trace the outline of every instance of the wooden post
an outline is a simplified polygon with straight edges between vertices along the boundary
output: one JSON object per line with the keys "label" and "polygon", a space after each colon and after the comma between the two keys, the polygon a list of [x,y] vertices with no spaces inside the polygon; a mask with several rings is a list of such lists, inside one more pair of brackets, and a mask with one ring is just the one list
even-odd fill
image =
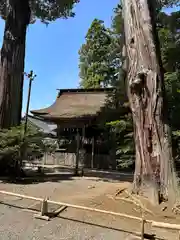
{"label": "wooden post", "polygon": [[57,216],[62,212],[67,209],[67,206],[61,206],[61,207],[54,211],[53,213],[53,217],[56,217]]}
{"label": "wooden post", "polygon": [[34,75],[33,71],[29,71],[31,72],[28,74],[25,73],[25,75],[29,78],[29,82],[28,95],[26,110],[25,120],[24,129],[24,133],[23,140],[25,140],[27,130],[28,116],[30,101],[31,91],[32,85],[32,81],[35,79],[36,75]]}
{"label": "wooden post", "polygon": [[24,125],[24,132],[22,141],[21,152],[21,157],[19,163],[20,168],[22,168],[23,161],[26,156],[25,157],[26,152],[26,148],[27,148],[25,140],[26,140],[27,127],[28,123],[28,116],[30,101],[31,93],[32,83],[36,76],[36,74],[35,76],[32,70],[31,70],[29,74],[23,73],[28,77],[29,81],[28,96],[26,108],[25,122]]}
{"label": "wooden post", "polygon": [[85,143],[85,128],[86,130],[85,124],[82,129],[82,142],[83,156],[82,155],[83,158],[81,164],[82,164],[81,169],[81,176],[85,175],[84,174],[84,170],[85,160],[85,151],[84,147]]}
{"label": "wooden post", "polygon": [[76,161],[75,172],[75,176],[79,175],[78,174],[79,164],[79,154],[80,140],[80,136],[78,128],[77,130],[77,134],[76,139],[77,143],[76,152]]}
{"label": "wooden post", "polygon": [[48,212],[48,206],[47,199],[43,199],[41,207],[41,215],[43,216],[47,214]]}
{"label": "wooden post", "polygon": [[[110,215],[117,216],[130,219],[136,220],[140,222],[141,222],[142,218],[134,216],[133,216],[126,214],[117,212],[113,212],[105,210],[99,209],[83,206],[67,203],[61,202],[57,202],[52,200],[48,200],[47,198],[47,202],[52,204],[56,204],[59,205],[73,208],[87,211],[96,212]],[[14,196],[26,199],[32,199],[30,200],[41,201],[42,203],[43,199],[42,198],[38,198],[31,196],[19,194],[18,193],[8,192],[1,190],[0,189],[0,194],[6,194],[4,195]],[[146,220],[147,223],[152,223],[152,221],[150,220]],[[180,230],[180,224],[175,226],[179,226],[178,230],[179,228]],[[168,224],[170,225],[174,225],[175,224]]]}
{"label": "wooden post", "polygon": [[[143,220],[144,220],[144,224],[143,224],[142,224],[141,233],[139,232],[135,234],[142,237],[142,232],[144,232],[144,225],[145,223],[147,223],[151,224],[152,227],[163,228],[169,229],[176,230],[180,231],[180,224],[174,224],[159,222],[155,222],[151,220],[146,220],[136,216],[129,215],[124,213],[114,212],[109,211],[101,209],[99,209],[83,206],[67,203],[62,202],[58,202],[46,199],[47,203],[55,204],[58,205],[62,206],[59,210],[55,211],[55,213],[59,213],[58,211],[62,212],[65,208],[66,207],[70,207],[76,209],[88,211],[101,213],[104,214],[116,216],[129,219],[135,220],[142,223],[142,219]],[[43,200],[44,199],[31,196],[19,194],[17,193],[0,190],[0,194],[4,194],[6,195],[13,196],[26,199],[30,199],[35,201],[39,201],[43,202]],[[148,236],[153,236],[154,238],[154,235],[148,234]],[[48,211],[45,209],[47,211],[41,211],[41,213],[44,212],[44,213]],[[43,219],[47,220],[48,218],[45,219],[46,215]],[[0,203],[3,204],[3,201]]]}
{"label": "wooden post", "polygon": [[92,151],[91,164],[91,169],[95,168],[94,167],[94,154],[95,142],[95,138],[93,135],[92,140]]}
{"label": "wooden post", "polygon": [[142,218],[141,232],[141,240],[145,240],[144,239],[145,225],[145,220],[146,219]]}
{"label": "wooden post", "polygon": [[50,217],[49,219],[49,216],[47,216],[48,212],[48,199],[46,198],[42,200],[41,210],[40,214],[35,214],[35,216],[33,217],[44,220],[49,221]]}
{"label": "wooden post", "polygon": [[112,170],[116,170],[116,164],[117,166],[116,161],[116,134],[114,130],[112,133],[111,131],[112,136],[111,141],[112,139],[112,146],[111,144],[112,148],[111,146],[110,157],[111,158],[110,161],[111,164]]}
{"label": "wooden post", "polygon": [[47,164],[46,163],[46,152],[44,150],[43,161],[43,165]]}

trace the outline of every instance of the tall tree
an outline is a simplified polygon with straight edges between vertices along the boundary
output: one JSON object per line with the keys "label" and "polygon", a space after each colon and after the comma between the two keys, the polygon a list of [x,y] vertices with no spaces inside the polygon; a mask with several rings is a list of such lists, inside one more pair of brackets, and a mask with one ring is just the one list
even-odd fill
{"label": "tall tree", "polygon": [[180,89],[180,11],[176,11],[169,15],[165,13],[161,12],[158,16],[157,26],[159,35],[161,50],[162,56],[162,60],[165,73],[165,84],[167,92],[168,100],[169,117],[172,129],[175,130],[180,129],[180,124],[178,120],[179,116],[180,102],[180,95],[178,90]]}
{"label": "tall tree", "polygon": [[110,65],[110,49],[113,39],[110,30],[105,27],[103,21],[95,19],[92,23],[87,33],[86,38],[86,42],[82,46],[79,52],[80,58],[80,62],[79,66],[80,70],[80,76],[81,80],[80,85],[86,88],[91,88],[104,87],[110,84],[110,82],[115,74],[114,67]]}
{"label": "tall tree", "polygon": [[1,51],[0,79],[0,126],[4,128],[17,125],[20,121],[22,102],[23,75],[24,67],[25,48],[26,32],[27,24],[28,26],[30,19],[30,9],[28,1],[14,1],[10,0],[12,1],[7,2],[6,10],[7,14],[3,44]]}
{"label": "tall tree", "polygon": [[138,193],[142,192],[143,194],[148,195],[152,202],[156,204],[159,203],[160,199],[169,199],[175,195],[169,193],[169,189],[173,190],[174,185],[173,180],[173,172],[172,159],[169,128],[167,118],[167,106],[165,96],[163,70],[160,51],[159,41],[157,35],[155,13],[155,1],[147,0],[123,0],[124,24],[125,33],[126,55],[128,63],[127,74],[128,95],[132,112],[134,124],[134,131],[136,154],[136,159],[134,179],[134,191]]}
{"label": "tall tree", "polygon": [[65,1],[57,0],[37,0],[39,1],[31,0],[0,0],[0,14],[5,21],[5,29],[4,34],[3,45],[1,50],[0,69],[0,128],[9,128],[13,126],[19,125],[21,119],[22,99],[23,80],[24,64],[25,53],[26,33],[27,27],[31,21],[34,22],[38,18],[43,22],[48,23],[57,19],[56,18],[73,16],[72,8],[74,4],[80,0],[63,0]]}

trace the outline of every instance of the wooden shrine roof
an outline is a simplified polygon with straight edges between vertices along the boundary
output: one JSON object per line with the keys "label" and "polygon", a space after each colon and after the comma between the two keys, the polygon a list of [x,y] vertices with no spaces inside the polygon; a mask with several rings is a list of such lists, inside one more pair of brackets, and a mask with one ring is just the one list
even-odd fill
{"label": "wooden shrine roof", "polygon": [[61,120],[66,119],[66,120],[70,119],[89,118],[96,117],[107,104],[108,100],[108,95],[113,92],[114,88],[109,88],[101,89],[103,88],[99,89],[65,89],[59,90],[59,93],[55,102],[50,106],[46,108],[37,110],[32,110],[31,113],[37,116],[40,116],[45,119]]}

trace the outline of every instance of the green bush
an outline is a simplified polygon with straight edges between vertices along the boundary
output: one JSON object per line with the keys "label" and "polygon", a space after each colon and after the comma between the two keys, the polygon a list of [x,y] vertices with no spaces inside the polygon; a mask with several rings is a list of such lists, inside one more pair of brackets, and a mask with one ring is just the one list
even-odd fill
{"label": "green bush", "polygon": [[45,137],[46,137],[43,133],[36,128],[31,125],[28,125],[27,132],[26,131],[26,136],[23,140],[24,134],[24,124],[21,125],[8,130],[6,129],[0,130],[0,174],[3,175],[9,175],[14,174],[16,175],[19,170],[22,171],[19,168],[21,161],[21,159],[32,160],[36,158],[40,158],[43,156],[44,152],[48,152],[52,153],[55,149],[55,145],[53,142],[49,141],[45,141]]}

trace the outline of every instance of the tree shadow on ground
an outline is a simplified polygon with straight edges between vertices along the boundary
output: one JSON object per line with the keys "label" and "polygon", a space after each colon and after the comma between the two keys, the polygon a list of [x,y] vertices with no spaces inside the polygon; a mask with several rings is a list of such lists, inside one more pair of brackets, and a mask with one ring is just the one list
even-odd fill
{"label": "tree shadow on ground", "polygon": [[[94,227],[96,227],[106,229],[113,231],[122,232],[133,235],[139,237],[141,236],[141,234],[137,232],[130,231],[119,228],[111,227],[106,225],[95,223],[93,223],[89,221],[84,220],[80,220],[76,218],[60,216],[61,215],[55,216],[55,217],[59,217],[57,218],[67,221],[69,221],[87,225]],[[36,213],[40,212],[39,211],[33,208],[29,208],[22,206],[17,205],[1,201],[0,200],[0,204],[2,204],[6,206],[11,208],[15,208],[23,210],[32,210],[32,212]],[[154,235],[156,234],[149,234],[145,233],[144,235],[144,239],[148,239],[153,240],[157,239],[158,240],[165,240],[163,237],[163,239],[156,236]],[[51,218],[53,219],[54,217],[53,217]],[[53,213],[52,215],[53,216]]]}
{"label": "tree shadow on ground", "polygon": [[25,176],[21,177],[0,177],[0,181],[4,183],[19,184],[25,185],[32,184],[36,184],[46,182],[57,182],[62,181],[73,180],[77,177],[80,179],[82,177],[82,178],[86,177],[91,179],[92,180],[96,181],[111,182],[130,182],[130,184],[133,180],[133,174],[134,173],[130,172],[106,171],[94,169],[84,169],[84,173],[83,176],[81,175],[81,171],[79,171],[79,176],[74,175],[74,168],[66,167],[56,167],[52,168],[44,168],[40,173],[36,170],[32,170],[32,169],[25,172]]}
{"label": "tree shadow on ground", "polygon": [[[83,176],[86,177],[93,178],[97,178],[96,181],[99,180],[97,181],[113,182],[111,181],[128,182],[133,182],[133,172],[131,171],[121,171],[109,170],[91,169],[86,168],[85,167]],[[75,168],[69,167],[57,167],[57,166],[52,169],[49,171],[63,172],[71,172],[73,175],[74,169]]]}
{"label": "tree shadow on ground", "polygon": [[[116,228],[108,226],[107,226],[100,224],[89,222],[91,221],[80,220],[72,218],[60,216],[57,216],[61,219],[67,220],[69,221],[73,221],[77,223],[77,222],[83,224],[90,225],[90,226],[102,228],[107,229],[114,231],[122,232],[126,233],[139,237],[141,236],[141,234],[136,232],[125,230],[124,230],[120,228]],[[155,240],[155,239],[158,240],[166,240],[163,238],[164,239],[155,236],[155,234],[146,234],[145,232],[144,237],[144,239]]]}
{"label": "tree shadow on ground", "polygon": [[94,170],[92,171],[87,171],[85,172],[85,176],[90,177],[98,178],[100,180],[98,181],[110,182],[114,181],[125,182],[132,182],[133,180],[133,173],[128,173],[112,171],[104,171]]}
{"label": "tree shadow on ground", "polygon": [[33,175],[20,178],[4,177],[0,177],[0,181],[4,183],[15,184],[23,184],[21,185],[35,184],[47,182],[58,182],[63,181],[72,180],[73,174],[69,173],[63,174],[58,174],[54,173],[49,175],[45,174]]}

